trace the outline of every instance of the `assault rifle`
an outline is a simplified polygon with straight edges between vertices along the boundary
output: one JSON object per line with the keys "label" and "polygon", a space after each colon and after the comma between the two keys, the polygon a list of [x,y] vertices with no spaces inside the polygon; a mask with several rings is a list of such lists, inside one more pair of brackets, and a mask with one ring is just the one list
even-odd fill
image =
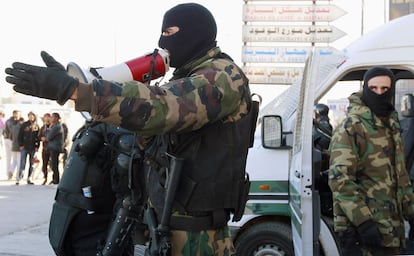
{"label": "assault rifle", "polygon": [[147,224],[149,232],[149,248],[146,249],[145,254],[138,254],[138,256],[150,255],[153,256],[171,256],[171,250],[170,231],[169,227],[175,195],[178,187],[181,174],[181,171],[184,159],[166,153],[170,161],[169,176],[167,176],[166,187],[166,193],[165,200],[159,224],[154,207],[149,207],[145,210],[144,217],[144,223]]}
{"label": "assault rifle", "polygon": [[98,253],[97,256],[108,256],[119,255],[123,252],[126,245],[131,237],[137,226],[142,220],[143,203],[142,192],[143,189],[137,184],[137,173],[142,172],[141,155],[135,144],[135,134],[122,134],[119,138],[117,147],[119,151],[116,161],[117,168],[122,172],[128,172],[128,188],[131,193],[124,198],[115,218],[111,224],[105,244],[101,252]]}

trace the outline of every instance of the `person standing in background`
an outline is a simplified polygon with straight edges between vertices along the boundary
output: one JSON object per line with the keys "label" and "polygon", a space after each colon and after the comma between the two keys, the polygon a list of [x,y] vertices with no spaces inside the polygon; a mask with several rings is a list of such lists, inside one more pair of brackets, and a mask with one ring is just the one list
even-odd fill
{"label": "person standing in background", "polygon": [[20,174],[21,151],[20,148],[19,141],[18,139],[21,126],[24,122],[24,118],[20,117],[17,122],[10,127],[10,135],[9,133],[12,142],[11,153],[11,159],[9,173],[12,177],[15,171],[16,171],[16,185],[19,185],[20,179],[22,178]]}
{"label": "person standing in background", "polygon": [[4,118],[5,116],[3,111],[0,111],[0,135],[1,133],[0,140],[0,158],[1,160],[4,154],[4,142],[3,133],[5,126],[5,120]]}
{"label": "person standing in background", "polygon": [[[3,132],[4,142],[4,148],[6,159],[6,168],[9,181],[13,177],[14,169],[16,167],[12,168],[11,167],[12,161],[14,162],[16,158],[16,157],[13,152],[19,151],[18,149],[14,150],[12,149],[13,145],[12,136],[12,128],[18,123],[20,116],[20,111],[16,110],[13,110],[12,115],[6,122],[5,125]],[[19,160],[20,162],[20,158],[19,156]]]}
{"label": "person standing in background", "polygon": [[63,130],[62,126],[60,122],[60,117],[59,113],[54,112],[51,116],[50,125],[49,129],[46,133],[46,136],[41,138],[43,142],[47,142],[46,149],[50,154],[50,162],[51,168],[53,172],[53,179],[50,184],[59,184],[60,179],[59,166],[59,156],[63,149],[63,143],[64,145],[63,136]]}
{"label": "person standing in background", "polygon": [[21,125],[19,134],[18,139],[21,152],[21,159],[19,173],[22,178],[26,167],[27,157],[29,155],[29,166],[27,178],[27,184],[33,185],[31,178],[33,171],[33,161],[35,152],[39,149],[39,140],[38,135],[40,127],[37,123],[36,116],[33,112],[28,112],[28,120]]}
{"label": "person standing in background", "polygon": [[406,169],[401,136],[401,128],[397,113],[394,108],[393,101],[395,94],[395,83],[396,79],[392,71],[384,67],[375,67],[365,72],[362,91],[354,93],[349,97],[349,104],[347,116],[335,130],[330,145],[330,156],[329,185],[333,193],[334,227],[337,232],[343,255],[400,255],[406,247],[405,228],[404,219],[410,222],[409,240],[414,240],[414,196],[409,176]]}
{"label": "person standing in background", "polygon": [[42,119],[43,123],[43,124],[39,131],[38,137],[40,141],[42,141],[42,172],[44,176],[44,180],[42,184],[43,185],[47,184],[48,170],[48,166],[50,157],[50,153],[47,149],[46,151],[47,141],[42,139],[42,137],[46,137],[46,134],[50,126],[50,122],[51,116],[49,113],[45,113]]}
{"label": "person standing in background", "polygon": [[63,138],[64,142],[62,154],[62,161],[63,169],[64,169],[68,155],[68,150],[67,148],[69,144],[68,137],[68,127],[65,122],[61,122],[62,127],[63,131]]}

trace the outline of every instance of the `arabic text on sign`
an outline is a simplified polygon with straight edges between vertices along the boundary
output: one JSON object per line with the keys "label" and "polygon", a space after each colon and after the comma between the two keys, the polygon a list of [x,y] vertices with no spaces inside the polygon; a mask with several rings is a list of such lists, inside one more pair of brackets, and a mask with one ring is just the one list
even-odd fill
{"label": "arabic text on sign", "polygon": [[246,21],[332,21],[344,15],[346,12],[338,7],[334,5],[253,5],[245,4],[243,7],[243,20]]}
{"label": "arabic text on sign", "polygon": [[244,66],[243,70],[248,77],[250,83],[263,84],[291,84],[295,81],[302,77],[303,73],[303,67],[264,67]]}
{"label": "arabic text on sign", "polygon": [[276,25],[278,26],[262,25],[244,25],[243,28],[243,42],[306,42],[327,43],[332,42],[336,40],[345,35],[345,33],[333,26],[329,25],[318,25],[308,26],[304,25],[300,26],[284,26]]}
{"label": "arabic text on sign", "polygon": [[[249,63],[273,63],[282,62],[301,63],[305,62],[311,50],[311,47],[276,47],[254,46],[243,46],[242,51],[242,62]],[[333,53],[333,48],[329,47],[323,47],[319,52],[319,54],[324,55],[329,55]]]}

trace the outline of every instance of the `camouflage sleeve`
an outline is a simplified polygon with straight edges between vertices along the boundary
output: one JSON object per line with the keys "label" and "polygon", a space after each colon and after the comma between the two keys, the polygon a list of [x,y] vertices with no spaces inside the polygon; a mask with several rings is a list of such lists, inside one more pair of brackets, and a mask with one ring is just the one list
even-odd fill
{"label": "camouflage sleeve", "polygon": [[405,187],[404,191],[403,192],[403,214],[405,218],[406,219],[413,218],[414,216],[414,195],[411,187]]}
{"label": "camouflage sleeve", "polygon": [[373,217],[368,207],[365,203],[365,198],[361,191],[360,186],[357,181],[356,174],[357,174],[359,157],[358,155],[359,149],[359,145],[356,138],[364,133],[361,123],[357,124],[349,117],[334,131],[330,147],[330,158],[329,181],[329,185],[333,193],[334,207],[339,207],[341,213],[343,213],[350,222],[357,226]]}
{"label": "camouflage sleeve", "polygon": [[196,70],[190,77],[174,80],[161,86],[148,86],[135,81],[119,84],[101,80],[95,80],[91,88],[81,89],[87,92],[75,102],[78,110],[90,108],[91,113],[95,120],[113,124],[130,130],[139,131],[141,135],[149,136],[169,132],[182,132],[199,129],[207,123],[221,120],[230,122],[239,120],[247,111],[247,105],[245,97],[246,92],[250,94],[245,76],[241,75],[236,65],[226,60],[220,59],[204,64]]}
{"label": "camouflage sleeve", "polygon": [[405,165],[405,160],[403,151],[403,147],[401,137],[396,141],[396,168],[401,170],[398,174],[398,179],[402,189],[402,200],[403,214],[406,220],[410,218],[414,216],[414,195],[413,190],[408,172]]}
{"label": "camouflage sleeve", "polygon": [[414,195],[411,182],[409,173],[405,165],[404,144],[401,134],[402,129],[399,121],[397,112],[393,112],[390,116],[390,127],[392,131],[394,141],[395,151],[395,167],[397,174],[398,185],[401,190],[398,195],[399,201],[401,201],[403,214],[406,220],[407,219],[414,216]]}

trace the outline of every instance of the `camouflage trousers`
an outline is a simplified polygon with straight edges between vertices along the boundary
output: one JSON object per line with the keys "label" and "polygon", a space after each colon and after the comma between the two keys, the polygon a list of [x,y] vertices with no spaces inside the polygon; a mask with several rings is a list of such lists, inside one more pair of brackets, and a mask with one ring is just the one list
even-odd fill
{"label": "camouflage trousers", "polygon": [[172,256],[229,256],[234,255],[235,251],[230,235],[228,227],[224,227],[219,229],[213,230],[206,230],[198,232],[183,231],[177,230],[172,231],[172,236],[171,240],[172,244]]}

